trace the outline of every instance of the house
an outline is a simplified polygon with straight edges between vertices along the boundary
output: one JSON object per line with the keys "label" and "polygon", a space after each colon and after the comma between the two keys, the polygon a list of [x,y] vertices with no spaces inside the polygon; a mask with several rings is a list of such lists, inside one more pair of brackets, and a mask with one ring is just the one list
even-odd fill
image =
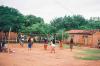
{"label": "house", "polygon": [[100,40],[100,30],[68,30],[70,31],[65,31],[71,36],[67,39],[73,38],[74,44],[77,45],[82,45],[86,46],[95,47],[98,45],[98,40]]}
{"label": "house", "polygon": [[10,36],[8,31],[6,34],[5,33],[1,32],[0,32],[0,40],[2,40],[4,36],[6,35],[8,40],[12,41],[16,41],[17,33],[13,32],[10,32]]}

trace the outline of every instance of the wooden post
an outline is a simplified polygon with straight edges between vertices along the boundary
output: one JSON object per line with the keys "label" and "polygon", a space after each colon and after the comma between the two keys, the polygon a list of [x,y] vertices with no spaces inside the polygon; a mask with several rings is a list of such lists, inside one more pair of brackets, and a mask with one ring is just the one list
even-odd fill
{"label": "wooden post", "polygon": [[9,42],[10,38],[11,26],[9,30],[8,41],[8,54],[10,51],[9,45],[11,43]]}
{"label": "wooden post", "polygon": [[64,37],[63,36],[63,30],[62,33],[62,41]]}

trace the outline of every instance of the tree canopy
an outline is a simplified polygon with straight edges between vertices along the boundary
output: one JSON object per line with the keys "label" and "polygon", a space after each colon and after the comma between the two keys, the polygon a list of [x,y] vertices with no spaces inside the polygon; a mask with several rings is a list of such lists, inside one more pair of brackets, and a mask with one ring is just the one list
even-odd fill
{"label": "tree canopy", "polygon": [[33,15],[24,15],[20,13],[17,9],[6,6],[0,6],[0,31],[5,31],[5,32],[9,31],[10,28],[12,28],[12,31],[15,32],[22,32],[26,33],[37,32],[41,34],[53,34],[57,33],[62,30],[67,31],[67,30],[76,29],[89,30],[96,29],[100,29],[100,19],[99,19],[100,17],[93,19],[95,18],[90,19],[92,18],[88,19],[84,19],[86,18],[81,15],[75,15],[71,16],[67,15],[69,16],[65,15],[64,17],[57,17],[52,20],[52,22],[51,20],[49,24],[46,24],[43,19],[43,18]]}
{"label": "tree canopy", "polygon": [[17,30],[21,28],[21,25],[23,25],[23,20],[24,22],[23,18],[24,19],[22,14],[16,9],[5,6],[0,6],[0,31],[3,31],[8,32],[11,26],[12,30],[12,31],[17,32],[19,31]]}

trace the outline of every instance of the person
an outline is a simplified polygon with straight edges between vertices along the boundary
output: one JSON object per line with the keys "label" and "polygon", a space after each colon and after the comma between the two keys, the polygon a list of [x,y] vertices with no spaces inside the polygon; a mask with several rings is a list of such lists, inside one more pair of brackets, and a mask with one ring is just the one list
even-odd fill
{"label": "person", "polygon": [[44,50],[47,50],[48,43],[48,39],[46,37],[44,40]]}
{"label": "person", "polygon": [[54,52],[55,54],[55,43],[54,45],[52,39],[50,45],[51,49],[51,53]]}
{"label": "person", "polygon": [[6,50],[5,46],[7,42],[6,36],[3,36],[2,42],[1,43],[1,47],[2,51],[5,51]]}
{"label": "person", "polygon": [[70,43],[70,49],[72,52],[74,41],[73,43],[73,38],[71,38]]}
{"label": "person", "polygon": [[17,39],[17,43],[19,43],[19,39],[21,38],[21,34],[19,33],[18,32]]}
{"label": "person", "polygon": [[28,50],[31,50],[33,42],[33,41],[32,37],[29,37],[28,42]]}
{"label": "person", "polygon": [[100,50],[100,40],[98,40],[98,47]]}
{"label": "person", "polygon": [[64,47],[63,46],[63,42],[64,41],[60,40],[59,41],[60,48]]}
{"label": "person", "polygon": [[2,42],[2,48],[4,48],[6,43],[6,37],[4,35]]}
{"label": "person", "polygon": [[20,43],[23,48],[24,40],[24,35],[22,34],[20,39]]}
{"label": "person", "polygon": [[24,35],[18,34],[18,41],[23,48],[24,39]]}
{"label": "person", "polygon": [[54,37],[52,42],[53,42],[54,45],[56,43]]}

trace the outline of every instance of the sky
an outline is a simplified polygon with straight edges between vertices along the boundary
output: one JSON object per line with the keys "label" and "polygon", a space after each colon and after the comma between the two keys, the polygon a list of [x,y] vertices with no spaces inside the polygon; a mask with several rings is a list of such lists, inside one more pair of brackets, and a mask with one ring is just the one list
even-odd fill
{"label": "sky", "polygon": [[92,17],[96,17],[100,16],[100,0],[0,0],[0,5],[3,5],[15,8],[19,10],[22,14],[27,15],[31,14],[36,16],[38,17],[42,17],[46,23],[47,23],[51,22],[49,21],[57,17],[62,17],[66,15],[70,15],[70,16],[74,15],[79,14],[83,16],[88,19],[88,18]]}

